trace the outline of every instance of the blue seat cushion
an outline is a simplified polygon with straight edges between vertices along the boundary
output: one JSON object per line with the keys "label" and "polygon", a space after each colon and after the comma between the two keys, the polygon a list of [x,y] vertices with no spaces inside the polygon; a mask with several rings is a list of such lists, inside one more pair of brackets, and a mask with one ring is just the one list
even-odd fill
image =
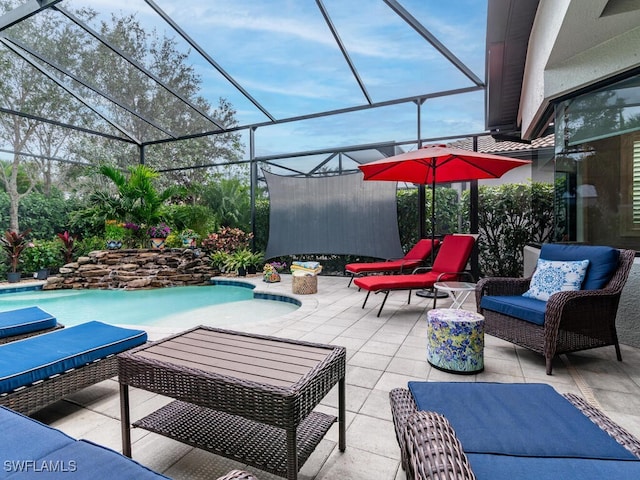
{"label": "blue seat cushion", "polygon": [[0,338],[25,334],[55,327],[57,323],[56,317],[42,310],[39,307],[35,306],[2,312],[0,312]]}
{"label": "blue seat cushion", "polygon": [[606,479],[625,480],[635,480],[640,479],[640,461],[606,460],[594,459],[521,457],[484,454],[469,454],[468,458],[477,480],[527,480],[531,479],[540,480],[574,479],[587,480],[602,480]]}
{"label": "blue seat cushion", "polygon": [[0,406],[0,436],[3,440],[0,444],[0,455],[2,462],[0,469],[0,479],[35,478],[41,479],[80,478],[93,480],[132,479],[150,479],[167,478],[112,450],[84,440],[78,441],[58,430],[4,407]]}
{"label": "blue seat cushion", "polygon": [[92,321],[75,326],[35,336],[0,346],[0,393],[9,392],[17,388],[84,365],[94,361],[129,349],[142,344],[146,341],[148,335],[144,331],[119,327],[96,321]]}
{"label": "blue seat cushion", "polygon": [[[15,461],[39,458],[75,441],[64,433],[0,405],[0,436],[3,440],[0,449],[0,455],[3,461]],[[8,473],[0,467],[0,479]]]}
{"label": "blue seat cushion", "polygon": [[419,410],[434,411],[443,415],[450,421],[466,453],[484,453],[530,457],[566,457],[625,460],[636,459],[633,455],[597,426],[577,408],[547,384],[519,384],[451,382],[409,382],[409,387]]}
{"label": "blue seat cushion", "polygon": [[539,325],[543,325],[545,320],[546,302],[538,299],[516,295],[511,296],[483,296],[480,303],[480,308],[494,311]]}
{"label": "blue seat cushion", "polygon": [[617,267],[619,259],[619,251],[615,248],[604,246],[570,245],[564,244],[545,244],[541,246],[540,257],[547,260],[567,260],[571,261],[580,260],[589,260],[589,265],[582,286],[582,290],[588,290],[601,289],[607,284]]}
{"label": "blue seat cushion", "polygon": [[90,480],[134,479],[138,480],[157,479],[164,479],[168,478],[147,468],[131,459],[127,458],[112,450],[85,440],[80,440],[69,444],[57,450],[37,459],[27,455],[26,459],[35,459],[31,464],[22,463],[23,467],[29,469],[22,472],[16,471],[6,478],[10,479],[25,478],[25,472],[34,476],[28,478],[47,479],[63,479],[67,477],[74,479],[79,478]]}

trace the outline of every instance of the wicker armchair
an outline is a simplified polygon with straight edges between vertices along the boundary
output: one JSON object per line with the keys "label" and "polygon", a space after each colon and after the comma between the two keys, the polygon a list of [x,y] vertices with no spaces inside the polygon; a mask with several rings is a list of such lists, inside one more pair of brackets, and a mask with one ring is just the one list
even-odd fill
{"label": "wicker armchair", "polygon": [[546,363],[546,374],[551,375],[554,355],[612,345],[616,348],[617,360],[622,361],[616,329],[615,321],[620,297],[635,256],[635,250],[620,250],[617,268],[608,282],[602,289],[593,290],[564,291],[553,294],[547,302],[543,325],[539,325],[491,310],[480,308],[483,295],[520,295],[529,289],[530,278],[486,278],[479,281],[476,288],[476,300],[477,310],[485,317],[485,333],[505,340],[544,355]]}

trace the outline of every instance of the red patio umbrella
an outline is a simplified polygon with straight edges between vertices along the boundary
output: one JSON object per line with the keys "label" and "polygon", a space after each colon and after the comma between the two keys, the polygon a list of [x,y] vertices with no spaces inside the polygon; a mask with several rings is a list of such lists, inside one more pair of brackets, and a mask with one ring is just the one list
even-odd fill
{"label": "red patio umbrella", "polygon": [[530,161],[495,155],[439,145],[427,145],[416,150],[365,164],[358,167],[364,174],[364,180],[402,181],[418,184],[431,185],[433,194],[431,205],[432,240],[435,236],[434,228],[435,222],[435,183],[450,183],[501,177],[505,173],[511,169],[532,163]]}

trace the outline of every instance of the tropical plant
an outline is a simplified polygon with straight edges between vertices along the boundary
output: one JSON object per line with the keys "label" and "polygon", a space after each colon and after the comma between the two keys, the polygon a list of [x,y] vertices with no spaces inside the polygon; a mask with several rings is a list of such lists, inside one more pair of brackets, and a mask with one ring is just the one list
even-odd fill
{"label": "tropical plant", "polygon": [[247,249],[243,248],[233,252],[232,254],[228,255],[226,260],[224,264],[224,268],[226,272],[237,272],[242,269],[246,270],[249,267],[253,265],[254,259],[253,253]]}
{"label": "tropical plant", "polygon": [[56,233],[59,239],[63,245],[60,250],[63,256],[65,264],[73,261],[73,257],[76,249],[76,245],[77,235],[71,235],[67,230],[62,233]]}
{"label": "tropical plant", "polygon": [[228,253],[232,253],[240,249],[247,249],[254,234],[245,232],[242,230],[237,228],[223,227],[216,233],[209,234],[207,238],[203,239],[202,244],[203,249],[208,252],[223,251]]}
{"label": "tropical plant", "polygon": [[10,230],[5,231],[4,236],[0,240],[3,250],[7,253],[7,258],[11,271],[15,273],[18,271],[18,266],[20,262],[20,257],[24,249],[28,247],[29,243],[26,237],[28,236],[31,230],[28,229],[20,233]]}
{"label": "tropical plant", "polygon": [[99,173],[109,179],[116,188],[116,195],[108,191],[98,191],[91,194],[89,198],[90,207],[84,211],[82,215],[88,215],[98,220],[115,219],[124,222],[131,222],[140,225],[154,225],[163,220],[163,209],[167,201],[173,197],[183,193],[184,189],[177,186],[171,186],[159,192],[154,185],[154,181],[158,178],[159,173],[144,165],[128,167],[129,177],[117,168],[109,165],[102,165],[99,169]]}
{"label": "tropical plant", "polygon": [[225,265],[230,254],[223,251],[216,251],[211,253],[210,257],[211,265],[215,268],[217,268],[221,270],[225,270]]}

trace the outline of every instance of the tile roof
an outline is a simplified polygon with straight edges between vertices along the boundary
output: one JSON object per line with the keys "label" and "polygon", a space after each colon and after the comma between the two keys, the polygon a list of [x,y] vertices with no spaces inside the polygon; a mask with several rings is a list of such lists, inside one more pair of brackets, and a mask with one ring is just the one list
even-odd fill
{"label": "tile roof", "polygon": [[[486,153],[495,153],[534,150],[545,148],[552,148],[554,145],[554,133],[534,140],[530,143],[508,141],[498,141],[489,135],[478,137],[478,151]],[[473,146],[472,138],[465,138],[447,144],[452,147],[461,148],[469,150],[473,150]]]}

